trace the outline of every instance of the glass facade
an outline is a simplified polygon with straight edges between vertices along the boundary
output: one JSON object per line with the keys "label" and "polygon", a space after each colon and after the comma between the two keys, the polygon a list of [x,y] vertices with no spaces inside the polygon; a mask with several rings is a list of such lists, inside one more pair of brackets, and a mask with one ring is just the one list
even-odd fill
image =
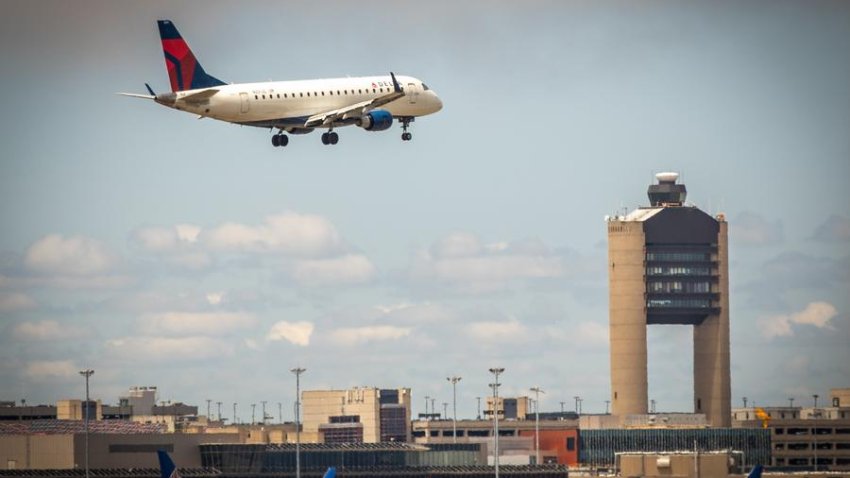
{"label": "glass facade", "polygon": [[718,296],[716,288],[717,276],[716,246],[711,244],[656,244],[647,246],[645,255],[647,323],[699,324],[706,316],[717,312]]}

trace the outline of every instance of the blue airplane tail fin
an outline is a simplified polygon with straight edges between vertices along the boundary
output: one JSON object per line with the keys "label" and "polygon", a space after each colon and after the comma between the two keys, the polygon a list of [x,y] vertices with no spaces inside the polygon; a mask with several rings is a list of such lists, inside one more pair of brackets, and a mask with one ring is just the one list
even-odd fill
{"label": "blue airplane tail fin", "polygon": [[747,476],[747,478],[761,478],[763,469],[762,465],[758,464],[753,467],[753,468]]}
{"label": "blue airplane tail fin", "polygon": [[180,478],[180,476],[175,465],[170,457],[166,451],[162,450],[158,450],[157,452],[159,460],[161,472],[161,478]]}
{"label": "blue airplane tail fin", "polygon": [[327,471],[325,473],[323,477],[324,478],[336,478],[336,469],[333,467],[329,467]]}

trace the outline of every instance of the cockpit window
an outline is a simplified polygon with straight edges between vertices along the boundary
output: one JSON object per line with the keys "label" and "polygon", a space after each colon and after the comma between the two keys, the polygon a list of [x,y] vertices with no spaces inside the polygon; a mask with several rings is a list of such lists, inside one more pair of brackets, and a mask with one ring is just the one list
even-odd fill
{"label": "cockpit window", "polygon": [[428,91],[429,89],[429,88],[426,84],[422,83],[423,92],[424,91]]}

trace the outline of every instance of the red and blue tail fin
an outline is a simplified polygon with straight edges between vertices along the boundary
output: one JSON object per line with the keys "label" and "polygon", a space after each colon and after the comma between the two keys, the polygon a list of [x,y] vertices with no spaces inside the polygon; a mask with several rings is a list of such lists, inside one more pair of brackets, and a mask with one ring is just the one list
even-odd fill
{"label": "red and blue tail fin", "polygon": [[162,450],[157,450],[160,466],[161,474],[161,478],[180,478],[180,476],[175,465],[166,451]]}
{"label": "red and blue tail fin", "polygon": [[179,32],[170,20],[158,20],[158,25],[168,73],[173,92],[224,85],[224,82],[206,73]]}

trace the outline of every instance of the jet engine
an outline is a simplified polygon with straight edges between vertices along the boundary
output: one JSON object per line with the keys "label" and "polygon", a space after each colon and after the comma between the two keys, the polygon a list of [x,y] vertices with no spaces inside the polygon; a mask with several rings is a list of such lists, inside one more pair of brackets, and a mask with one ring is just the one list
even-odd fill
{"label": "jet engine", "polygon": [[383,110],[374,110],[360,117],[357,125],[368,131],[381,131],[389,129],[392,125],[393,121],[393,116],[389,111]]}

